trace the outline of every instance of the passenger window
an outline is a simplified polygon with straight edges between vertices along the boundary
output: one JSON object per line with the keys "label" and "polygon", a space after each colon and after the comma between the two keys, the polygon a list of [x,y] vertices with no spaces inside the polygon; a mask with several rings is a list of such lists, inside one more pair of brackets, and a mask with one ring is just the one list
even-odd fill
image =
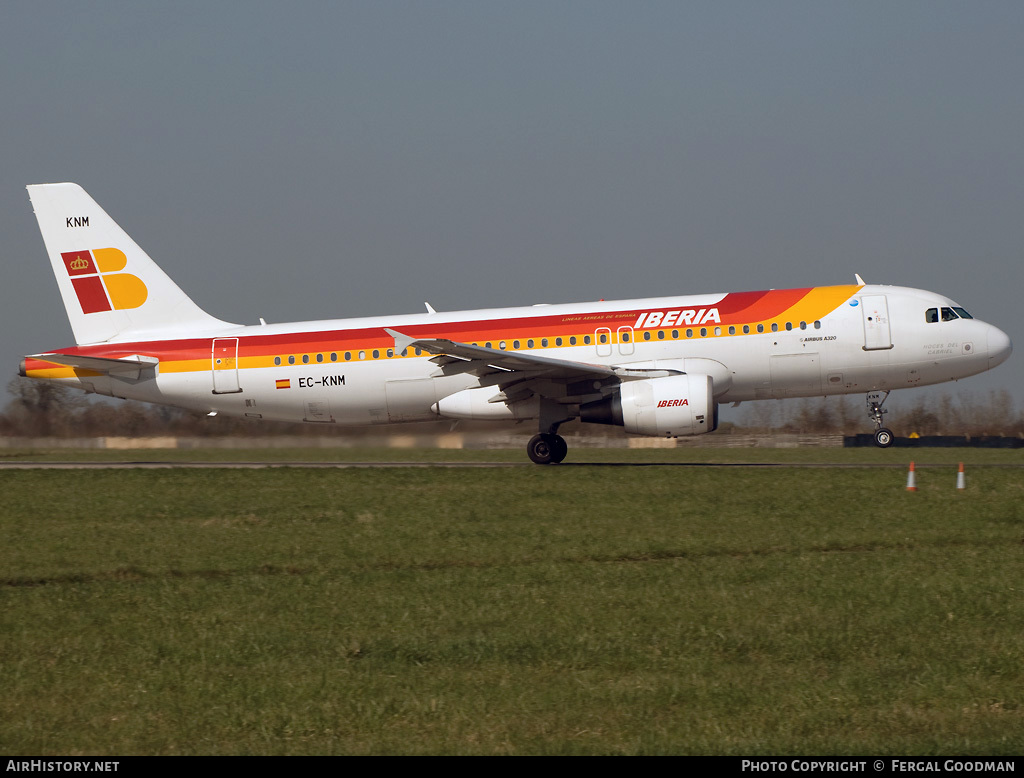
{"label": "passenger window", "polygon": [[589,335],[585,335],[584,338],[584,344],[590,344],[591,340]]}
{"label": "passenger window", "polygon": [[771,326],[771,331],[773,332],[777,332],[778,330],[778,324],[773,322]]}
{"label": "passenger window", "polygon": [[805,321],[801,321],[799,325],[800,330],[805,330],[807,329],[807,325]]}
{"label": "passenger window", "polygon": [[561,337],[557,337],[555,342],[556,346],[561,346],[563,341]]}
{"label": "passenger window", "polygon": [[786,322],[786,323],[785,327],[787,331],[791,331],[793,328],[793,326],[791,322]]}
{"label": "passenger window", "polygon": [[288,363],[291,365],[295,364],[295,359],[294,355],[290,355],[288,358]]}
{"label": "passenger window", "polygon": [[763,333],[764,331],[764,325],[762,324],[758,324],[756,328],[758,333]]}
{"label": "passenger window", "polygon": [[705,328],[701,328],[700,331],[700,336],[702,337],[706,337],[707,335],[707,329]]}
{"label": "passenger window", "polygon": [[309,363],[309,356],[310,355],[306,354],[302,356],[302,361],[305,365]]}
{"label": "passenger window", "polygon": [[275,365],[281,365],[281,357],[277,356],[279,357],[275,357],[274,362]]}
{"label": "passenger window", "polygon": [[659,330],[657,334],[659,340],[663,340],[665,337],[665,333],[663,330]]}
{"label": "passenger window", "polygon": [[501,351],[506,349],[506,343],[505,341],[501,341],[500,343],[499,341],[498,347]]}
{"label": "passenger window", "polygon": [[519,350],[520,346],[520,341],[518,340],[514,340],[513,343],[513,349]]}
{"label": "passenger window", "polygon": [[332,352],[330,356],[330,358],[331,362],[335,362],[338,360],[338,356],[336,352]]}
{"label": "passenger window", "polygon": [[742,330],[744,334],[749,334],[750,330],[750,329],[749,325],[743,325]]}
{"label": "passenger window", "polygon": [[678,339],[679,335],[679,331],[674,329],[673,331],[672,329],[672,338],[674,339]]}
{"label": "passenger window", "polygon": [[603,344],[607,342],[607,335],[602,333],[599,337],[601,343]]}
{"label": "passenger window", "polygon": [[534,348],[534,340],[532,339],[528,339],[527,343],[527,347],[531,349]]}
{"label": "passenger window", "polygon": [[359,360],[363,360],[367,357],[365,351],[359,351],[358,354],[358,358]]}
{"label": "passenger window", "polygon": [[322,363],[323,361],[323,355],[322,353],[318,353],[316,359],[318,363]]}
{"label": "passenger window", "polygon": [[621,338],[623,342],[629,342],[630,338],[629,334],[627,333],[621,333]]}
{"label": "passenger window", "polygon": [[570,341],[570,345],[576,345],[577,341],[577,340],[576,336],[571,336],[569,340]]}
{"label": "passenger window", "polygon": [[736,334],[736,330],[735,326],[729,326],[728,331],[729,335],[734,335]]}
{"label": "passenger window", "polygon": [[814,327],[815,329],[819,329],[821,328],[821,324],[820,320],[818,320],[814,322]]}
{"label": "passenger window", "polygon": [[541,345],[543,348],[547,348],[549,344],[549,343],[547,338],[543,338],[541,341]]}
{"label": "passenger window", "polygon": [[651,334],[649,331],[645,331],[644,334],[644,340],[648,342],[651,338]]}
{"label": "passenger window", "polygon": [[350,361],[351,359],[351,352],[346,352],[345,351],[344,356],[345,361]]}
{"label": "passenger window", "polygon": [[715,327],[714,330],[714,335],[719,337],[722,333],[721,327]]}
{"label": "passenger window", "polygon": [[693,336],[693,330],[688,328],[685,332],[686,338],[692,338]]}
{"label": "passenger window", "polygon": [[388,358],[392,358],[394,356],[394,352],[393,349],[388,348],[386,354]]}

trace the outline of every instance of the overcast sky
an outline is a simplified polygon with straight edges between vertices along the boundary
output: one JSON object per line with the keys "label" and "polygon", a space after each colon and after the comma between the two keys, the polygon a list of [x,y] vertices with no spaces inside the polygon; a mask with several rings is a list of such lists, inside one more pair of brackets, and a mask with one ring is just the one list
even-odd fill
{"label": "overcast sky", "polygon": [[[849,283],[858,272],[869,282],[922,287],[948,295],[1024,344],[1018,311],[1024,269],[1024,6],[1021,2],[486,2],[7,2],[0,23],[0,218],[5,275],[0,312],[0,360],[12,376],[22,355],[74,343],[25,190],[26,183],[79,182],[195,300],[219,318],[244,323],[418,312],[427,299],[437,310]],[[1019,353],[997,370],[951,388],[981,392],[1004,387],[1024,401],[1024,357]]]}

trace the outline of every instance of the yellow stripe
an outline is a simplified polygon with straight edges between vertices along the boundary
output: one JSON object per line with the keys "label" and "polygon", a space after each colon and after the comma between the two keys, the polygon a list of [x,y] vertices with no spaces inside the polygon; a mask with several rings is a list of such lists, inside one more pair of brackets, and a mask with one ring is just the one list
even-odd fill
{"label": "yellow stripe", "polygon": [[79,377],[94,377],[103,375],[102,373],[94,371],[69,367],[65,366],[50,368],[26,370],[26,377],[44,379],[69,379]]}
{"label": "yellow stripe", "polygon": [[847,286],[824,287],[815,288],[796,304],[778,316],[778,320],[797,319],[808,321],[819,320],[835,310],[863,287],[855,285],[845,285]]}

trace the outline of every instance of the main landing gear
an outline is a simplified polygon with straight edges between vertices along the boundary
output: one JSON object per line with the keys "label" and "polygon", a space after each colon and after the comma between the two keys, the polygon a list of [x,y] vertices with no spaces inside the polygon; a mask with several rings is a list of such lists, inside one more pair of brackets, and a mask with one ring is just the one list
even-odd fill
{"label": "main landing gear", "polygon": [[567,442],[555,432],[541,433],[533,436],[527,445],[527,452],[530,459],[537,464],[553,464],[561,462],[566,456],[568,452]]}
{"label": "main landing gear", "polygon": [[874,434],[874,439],[877,446],[884,448],[892,446],[894,441],[894,436],[891,430],[882,426],[883,415],[888,412],[882,408],[891,391],[885,391],[884,394],[876,392],[868,393],[867,398],[868,413],[876,425],[876,430]]}
{"label": "main landing gear", "polygon": [[538,425],[540,432],[531,438],[527,446],[527,453],[532,462],[543,465],[560,463],[564,460],[568,452],[568,447],[566,441],[556,433],[560,425],[572,418],[564,405],[546,397],[538,397]]}

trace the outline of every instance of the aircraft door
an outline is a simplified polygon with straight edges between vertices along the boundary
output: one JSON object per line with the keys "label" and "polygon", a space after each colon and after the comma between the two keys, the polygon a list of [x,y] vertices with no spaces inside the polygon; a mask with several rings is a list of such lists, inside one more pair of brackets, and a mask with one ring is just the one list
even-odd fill
{"label": "aircraft door", "polygon": [[887,299],[885,295],[863,296],[860,300],[863,320],[865,341],[864,350],[884,350],[893,348],[887,304]]}
{"label": "aircraft door", "polygon": [[236,393],[241,392],[239,381],[237,359],[239,338],[221,338],[212,340],[212,366],[213,394]]}

